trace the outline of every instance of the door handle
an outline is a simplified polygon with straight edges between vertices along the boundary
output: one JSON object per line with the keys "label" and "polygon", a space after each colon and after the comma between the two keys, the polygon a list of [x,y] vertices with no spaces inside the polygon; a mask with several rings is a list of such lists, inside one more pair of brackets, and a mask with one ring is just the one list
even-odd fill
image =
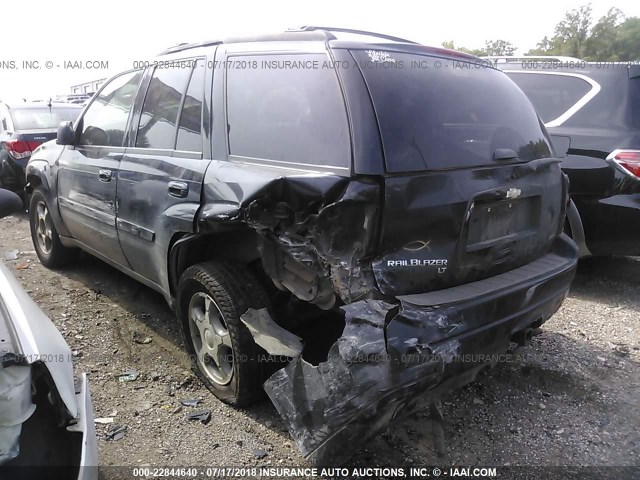
{"label": "door handle", "polygon": [[168,185],[168,189],[169,195],[180,198],[183,198],[187,197],[189,189],[188,184],[184,182],[172,181]]}
{"label": "door handle", "polygon": [[102,182],[110,182],[112,178],[112,170],[100,169],[99,172],[99,180]]}

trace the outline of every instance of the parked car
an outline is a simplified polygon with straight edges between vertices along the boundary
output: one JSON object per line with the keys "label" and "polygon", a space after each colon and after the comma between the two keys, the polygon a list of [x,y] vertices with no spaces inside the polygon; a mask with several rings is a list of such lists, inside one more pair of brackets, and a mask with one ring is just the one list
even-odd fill
{"label": "parked car", "polygon": [[74,104],[85,104],[91,97],[91,95],[87,93],[83,94],[79,94],[57,95],[56,97],[56,101]]}
{"label": "parked car", "polygon": [[554,140],[559,155],[563,156],[562,169],[570,177],[570,192],[573,203],[568,213],[568,231],[579,246],[581,255],[640,255],[640,67],[639,63],[587,62],[578,59],[547,57],[521,58],[504,57],[493,59],[524,92],[530,99]]}
{"label": "parked car", "polygon": [[[0,261],[0,477],[26,479],[56,478],[61,480],[82,479],[97,479],[97,444],[89,386],[84,373],[75,384],[73,372],[72,353],[61,335],[50,320],[24,291],[5,265]],[[0,218],[20,210],[23,202],[16,194],[5,189],[0,189]]]}
{"label": "parked car", "polygon": [[575,244],[562,233],[569,188],[545,131],[527,97],[500,70],[472,68],[478,58],[378,34],[348,31],[350,40],[340,39],[345,30],[310,27],[297,31],[170,48],[151,67],[125,72],[108,80],[76,122],[61,124],[56,141],[43,144],[27,166],[31,229],[36,252],[44,265],[55,269],[72,261],[79,247],[161,293],[177,313],[198,375],[218,398],[232,405],[247,406],[258,399],[263,385],[304,455],[318,461],[343,456],[419,397],[433,401],[444,392],[468,382],[516,340],[521,343],[559,308],[573,279],[577,256]]}
{"label": "parked car", "polygon": [[25,174],[24,169],[33,151],[41,144],[56,137],[57,127],[61,121],[75,121],[83,107],[70,104],[52,103],[46,104],[34,102],[25,102],[23,103],[0,103],[0,187],[22,194],[25,184]]}

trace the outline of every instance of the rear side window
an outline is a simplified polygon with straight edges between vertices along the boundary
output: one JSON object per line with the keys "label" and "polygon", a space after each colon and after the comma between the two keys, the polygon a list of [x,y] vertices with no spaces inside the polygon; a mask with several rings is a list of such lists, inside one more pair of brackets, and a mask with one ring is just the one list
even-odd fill
{"label": "rear side window", "polygon": [[176,149],[179,150],[202,153],[202,113],[204,93],[204,89],[205,67],[204,60],[198,60],[192,74],[180,116],[176,145]]}
{"label": "rear side window", "polygon": [[369,51],[352,51],[360,67],[371,94],[381,131],[387,171],[400,172],[480,166],[494,163],[494,154],[501,149],[503,158],[506,150],[511,150],[517,158],[509,161],[523,161],[550,156],[551,152],[547,135],[528,99],[504,73],[484,66],[408,53]]}
{"label": "rear side window", "polygon": [[56,130],[62,121],[68,121],[75,122],[82,111],[82,108],[73,108],[55,107],[49,108],[45,106],[42,108],[15,108],[10,111],[14,125],[17,130],[34,130],[39,129]]}
{"label": "rear side window", "polygon": [[350,138],[345,107],[334,69],[313,68],[328,59],[322,53],[231,57],[246,65],[255,65],[256,68],[228,69],[227,74],[227,108],[230,155],[298,164],[345,167],[350,166]]}
{"label": "rear side window", "polygon": [[122,146],[127,122],[132,105],[135,98],[142,75],[140,71],[123,74],[109,81],[101,91],[97,98],[90,104],[81,121],[80,145],[115,146]]}
{"label": "rear side window", "polygon": [[136,147],[159,149],[174,149],[176,138],[176,125],[183,96],[186,90],[192,72],[191,68],[157,68],[153,74],[145,97],[136,139]]}
{"label": "rear side window", "polygon": [[509,72],[508,76],[520,87],[531,101],[542,120],[546,123],[553,121],[565,113],[589,92],[592,88],[589,83],[577,77],[555,74]]}

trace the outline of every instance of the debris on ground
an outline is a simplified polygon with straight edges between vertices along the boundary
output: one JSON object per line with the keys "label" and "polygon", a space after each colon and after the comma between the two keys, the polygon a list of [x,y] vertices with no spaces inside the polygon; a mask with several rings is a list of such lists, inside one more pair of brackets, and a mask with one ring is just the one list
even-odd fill
{"label": "debris on ground", "polygon": [[133,335],[133,340],[135,343],[142,344],[148,344],[152,342],[152,338],[151,337],[137,331],[134,331],[132,337]]}
{"label": "debris on ground", "polygon": [[104,417],[100,418],[95,418],[94,421],[97,424],[109,424],[113,423],[114,419],[113,417]]}
{"label": "debris on ground", "polygon": [[10,261],[17,260],[19,252],[19,250],[9,250],[11,251],[6,251],[4,254],[4,258],[6,261]]}
{"label": "debris on ground", "polygon": [[203,410],[200,410],[186,415],[187,420],[195,420],[199,421],[203,424],[208,424],[211,418],[211,410],[207,409]]}
{"label": "debris on ground", "polygon": [[122,383],[131,382],[137,380],[139,376],[139,372],[138,371],[134,369],[130,369],[116,376],[117,380]]}
{"label": "debris on ground", "polygon": [[265,450],[258,448],[254,448],[252,451],[254,456],[259,459],[265,458],[268,454]]}
{"label": "debris on ground", "polygon": [[106,441],[117,441],[123,438],[125,433],[127,429],[127,426],[113,426],[107,433],[105,437]]}

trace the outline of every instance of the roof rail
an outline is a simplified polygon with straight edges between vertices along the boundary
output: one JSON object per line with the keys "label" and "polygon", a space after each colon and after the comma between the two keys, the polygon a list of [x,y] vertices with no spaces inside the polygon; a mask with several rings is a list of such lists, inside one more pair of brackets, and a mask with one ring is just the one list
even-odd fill
{"label": "roof rail", "polygon": [[493,60],[500,63],[501,61],[505,63],[514,62],[519,62],[529,60],[550,60],[562,62],[582,62],[583,60],[574,57],[549,55],[547,56],[542,55],[536,56],[530,56],[524,55],[522,56],[485,56],[479,57],[484,59]]}
{"label": "roof rail", "polygon": [[297,28],[292,28],[288,29],[288,32],[305,31],[315,31],[322,30],[330,32],[346,33],[353,34],[370,36],[384,39],[396,42],[402,43],[419,44],[416,42],[398,37],[368,31],[336,27],[318,26],[304,26]]}
{"label": "roof rail", "polygon": [[197,43],[181,43],[172,47],[170,47],[159,54],[160,55],[164,55],[194,48],[212,46],[222,44],[222,41],[218,40],[211,40],[213,41],[208,41]]}

